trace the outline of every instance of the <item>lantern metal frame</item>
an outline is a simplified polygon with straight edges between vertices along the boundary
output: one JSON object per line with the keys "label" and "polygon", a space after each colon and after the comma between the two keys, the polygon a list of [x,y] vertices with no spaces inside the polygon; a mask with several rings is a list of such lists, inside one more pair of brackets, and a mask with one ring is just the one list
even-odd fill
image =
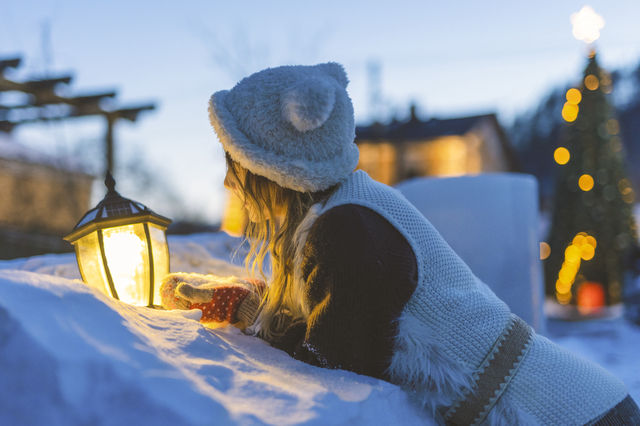
{"label": "lantern metal frame", "polygon": [[[68,242],[74,244],[76,252],[76,258],[81,275],[86,283],[86,278],[78,250],[78,246],[74,243],[83,237],[97,230],[98,243],[103,267],[111,295],[115,299],[120,300],[110,269],[104,244],[103,230],[128,225],[142,224],[144,230],[149,271],[149,297],[147,306],[154,307],[155,280],[154,271],[154,255],[149,223],[159,226],[164,230],[168,227],[172,220],[154,212],[141,203],[122,197],[115,189],[115,181],[109,171],[104,182],[107,187],[107,193],[101,202],[94,208],[88,211],[78,222],[70,233],[63,237]],[[167,261],[169,258],[169,246],[165,243]]]}

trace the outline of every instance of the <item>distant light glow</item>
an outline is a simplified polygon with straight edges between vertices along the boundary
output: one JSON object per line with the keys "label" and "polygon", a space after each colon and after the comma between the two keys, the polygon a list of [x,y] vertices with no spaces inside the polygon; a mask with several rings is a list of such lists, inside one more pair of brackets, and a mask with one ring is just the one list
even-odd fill
{"label": "distant light glow", "polygon": [[568,103],[576,105],[579,104],[582,99],[582,96],[581,91],[575,88],[570,88],[566,93],[566,99]]}
{"label": "distant light glow", "polygon": [[622,178],[618,183],[618,188],[621,193],[625,193],[624,192],[626,189],[631,187],[631,183],[630,182],[627,178]]}
{"label": "distant light glow", "polygon": [[586,191],[584,192],[589,191],[593,188],[594,184],[594,180],[592,176],[588,174],[582,174],[579,179],[578,184],[581,190]]}
{"label": "distant light glow", "polygon": [[610,142],[611,148],[613,152],[620,152],[622,149],[622,144],[620,138],[616,136],[615,136],[611,138]]}
{"label": "distant light glow", "polygon": [[551,252],[551,248],[549,244],[545,242],[540,242],[539,247],[540,245],[540,259],[543,260],[547,259],[550,256]]}
{"label": "distant light glow", "polygon": [[554,159],[558,164],[563,165],[568,163],[570,159],[570,153],[568,149],[564,147],[558,147],[554,152]]}
{"label": "distant light glow", "polygon": [[562,116],[564,120],[568,122],[572,122],[576,120],[577,116],[578,116],[579,108],[576,104],[571,104],[573,103],[566,102],[563,107],[562,112]]}
{"label": "distant light glow", "polygon": [[566,293],[562,293],[558,292],[556,293],[556,297],[559,303],[564,305],[568,304],[571,300],[572,295],[571,294],[570,292]]}
{"label": "distant light glow", "polygon": [[572,26],[572,32],[574,37],[579,40],[583,41],[588,44],[592,43],[598,39],[600,35],[600,31],[605,25],[604,19],[594,11],[594,9],[589,6],[584,6],[579,12],[571,14],[570,19]]}
{"label": "distant light glow", "polygon": [[568,304],[572,298],[572,294],[571,290],[581,265],[582,260],[589,261],[595,256],[596,240],[593,236],[589,235],[585,232],[578,232],[565,251],[565,259],[558,274],[558,278],[556,282],[556,300],[561,304]]}
{"label": "distant light glow", "polygon": [[580,247],[581,253],[581,259],[584,260],[591,260],[594,256],[595,255],[595,251],[594,247],[589,244],[584,244]]}
{"label": "distant light glow", "polygon": [[569,245],[565,251],[565,258],[567,262],[574,263],[578,261],[581,257],[580,253],[580,249],[576,246],[572,244],[570,245]]}
{"label": "distant light glow", "polygon": [[611,119],[607,121],[607,125],[606,125],[608,133],[612,135],[617,135],[619,132],[619,122],[615,119]]}
{"label": "distant light glow", "polygon": [[618,183],[618,189],[621,195],[624,202],[628,204],[632,204],[635,200],[635,195],[630,182],[627,178],[622,178]]}
{"label": "distant light glow", "polygon": [[584,79],[584,84],[587,89],[593,91],[597,90],[599,86],[599,81],[598,77],[593,74],[588,74]]}
{"label": "distant light glow", "polygon": [[596,312],[602,308],[605,304],[605,293],[602,284],[595,282],[586,281],[580,285],[577,292],[577,304],[579,311],[583,314],[587,314]]}

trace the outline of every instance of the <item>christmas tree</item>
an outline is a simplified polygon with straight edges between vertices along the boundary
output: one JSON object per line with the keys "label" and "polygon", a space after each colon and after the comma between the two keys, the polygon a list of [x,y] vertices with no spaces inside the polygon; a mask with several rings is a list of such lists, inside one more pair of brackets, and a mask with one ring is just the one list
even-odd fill
{"label": "christmas tree", "polygon": [[553,155],[560,168],[555,188],[555,198],[549,240],[550,255],[545,261],[546,294],[553,297],[560,303],[576,305],[583,312],[620,302],[625,272],[629,267],[629,257],[637,242],[637,229],[632,213],[634,194],[623,163],[623,147],[619,132],[619,125],[606,95],[611,91],[609,76],[599,67],[595,51],[591,50],[580,86],[567,91],[562,115],[567,123],[562,142]]}

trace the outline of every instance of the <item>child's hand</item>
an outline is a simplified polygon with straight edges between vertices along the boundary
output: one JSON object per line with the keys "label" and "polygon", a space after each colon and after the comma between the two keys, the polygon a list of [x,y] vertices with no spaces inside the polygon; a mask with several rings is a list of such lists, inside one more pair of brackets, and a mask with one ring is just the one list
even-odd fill
{"label": "child's hand", "polygon": [[200,309],[203,313],[201,322],[211,326],[213,322],[217,326],[229,323],[236,323],[242,318],[238,318],[238,311],[243,302],[250,294],[255,306],[255,298],[259,299],[267,286],[260,280],[242,279],[235,277],[221,277],[213,275],[189,274],[179,273],[168,275],[163,282],[161,289],[163,307],[170,309]]}

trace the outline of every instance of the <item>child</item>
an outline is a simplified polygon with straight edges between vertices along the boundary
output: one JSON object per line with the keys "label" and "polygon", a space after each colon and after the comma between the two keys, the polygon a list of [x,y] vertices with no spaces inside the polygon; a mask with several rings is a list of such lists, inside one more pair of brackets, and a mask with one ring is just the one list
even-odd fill
{"label": "child", "polygon": [[268,253],[272,262],[269,286],[253,281],[188,274],[169,274],[163,285],[163,304],[169,308],[202,308],[203,322],[234,323],[303,361],[324,367],[341,368],[387,380],[403,387],[442,424],[500,424],[597,425],[640,424],[640,412],[623,384],[603,369],[565,351],[534,331],[479,281],[430,224],[400,193],[355,170],[358,160],[352,104],[346,92],[347,78],[343,68],[334,62],[312,66],[286,66],[263,70],[240,81],[232,90],[216,92],[209,102],[210,119],[226,153],[228,169],[224,184],[243,200],[250,219],[246,233],[251,246],[247,261],[259,272]]}

